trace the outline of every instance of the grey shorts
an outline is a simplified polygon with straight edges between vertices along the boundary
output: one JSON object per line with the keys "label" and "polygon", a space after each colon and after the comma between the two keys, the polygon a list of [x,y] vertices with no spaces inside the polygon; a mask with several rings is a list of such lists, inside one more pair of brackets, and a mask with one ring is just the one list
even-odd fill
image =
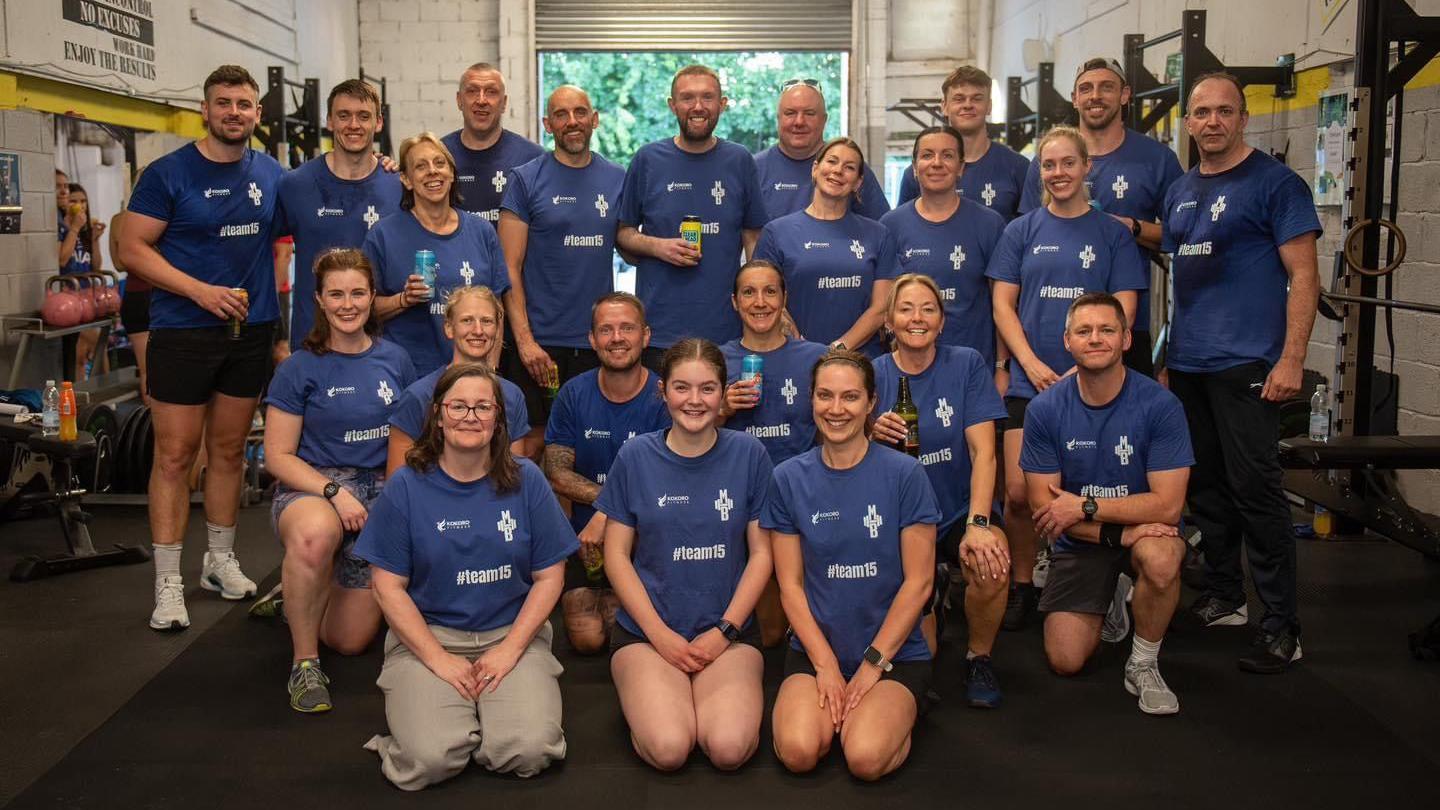
{"label": "grey shorts", "polygon": [[[384,471],[380,468],[371,469],[348,467],[314,467],[316,471],[338,483],[352,494],[368,511],[379,495],[384,483]],[[334,572],[336,583],[345,588],[362,589],[370,587],[369,563],[351,554],[359,533],[344,532],[338,551]],[[291,489],[283,485],[278,485],[272,503],[272,530],[279,539],[278,521],[285,509],[298,500],[308,497],[322,497],[309,493]]]}
{"label": "grey shorts", "polygon": [[1038,607],[1041,612],[1063,612],[1105,615],[1113,599],[1118,578],[1121,572],[1135,578],[1130,549],[1105,547],[1097,544],[1082,543],[1076,547],[1062,551],[1052,550],[1048,576]]}

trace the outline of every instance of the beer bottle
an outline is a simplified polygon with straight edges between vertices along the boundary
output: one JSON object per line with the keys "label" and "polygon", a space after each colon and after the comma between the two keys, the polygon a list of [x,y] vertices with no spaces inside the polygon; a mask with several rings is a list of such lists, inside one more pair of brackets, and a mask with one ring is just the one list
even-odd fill
{"label": "beer bottle", "polygon": [[912,399],[908,377],[901,375],[899,379],[899,397],[891,411],[902,418],[906,425],[906,436],[902,443],[896,448],[916,458],[920,456],[919,413]]}

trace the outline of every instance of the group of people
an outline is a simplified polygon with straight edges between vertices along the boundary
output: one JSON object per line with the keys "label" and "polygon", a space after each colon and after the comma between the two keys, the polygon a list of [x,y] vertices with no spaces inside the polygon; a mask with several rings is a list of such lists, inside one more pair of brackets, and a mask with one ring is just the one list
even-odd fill
{"label": "group of people", "polygon": [[[1178,606],[1182,509],[1201,531],[1208,587],[1184,615],[1202,626],[1248,624],[1240,562],[1243,541],[1264,614],[1241,669],[1280,673],[1300,658],[1294,546],[1274,443],[1279,402],[1296,394],[1315,307],[1317,219],[1303,180],[1244,141],[1245,95],[1236,78],[1216,73],[1193,84],[1185,122],[1202,158],[1187,174],[1167,149],[1122,125],[1130,90],[1118,63],[1095,58],[1076,71],[1073,98],[1081,123],[1044,133],[1031,162],[987,137],[991,79],[972,66],[954,70],[941,88],[946,122],[918,134],[897,209],[889,208],[855,141],[824,138],[826,101],[812,78],[780,87],[777,145],[755,156],[713,134],[727,103],[718,75],[700,64],[680,69],[670,86],[677,136],[643,146],[625,169],[589,149],[600,116],[581,87],[556,87],[544,109],[550,152],[503,128],[505,78],[484,62],[466,69],[455,97],[464,122],[454,134],[406,137],[393,164],[374,153],[380,100],[362,80],[339,83],[326,101],[335,149],[289,172],[248,144],[259,117],[258,85],[241,67],[221,66],[204,82],[206,137],[150,164],[135,187],[119,235],[118,260],[152,286],[148,384],[157,441],[149,504],[156,565],[153,629],[188,627],[180,554],[189,512],[187,472],[203,441],[208,457],[201,587],[237,601],[257,595],[234,550],[243,441],[264,392],[266,465],[277,481],[272,524],[285,549],[280,586],[255,606],[284,612],[295,653],[286,686],[294,710],[323,713],[334,705],[318,652],[359,653],[387,626],[381,677],[389,732],[369,741],[394,785],[415,790],[457,774],[471,758],[487,769],[533,776],[566,753],[550,616],[558,604],[574,651],[610,651],[610,668],[637,755],[660,770],[679,768],[697,746],[718,769],[737,769],[756,752],[764,706],[760,646],[789,638],[782,687],[772,709],[775,753],[790,770],[810,770],[838,739],[852,774],[875,780],[905,762],[915,719],[932,702],[951,582],[964,583],[966,703],[995,708],[1003,695],[992,659],[1000,628],[1020,629],[1039,607],[1051,669],[1078,673],[1102,642],[1133,638],[1123,684],[1146,714],[1175,714],[1180,702],[1159,673],[1158,650]],[[1176,307],[1163,384],[1150,378],[1148,260],[1158,250],[1171,254]],[[278,307],[269,245],[285,234],[296,242],[292,354],[270,374]],[[611,291],[613,250],[637,264],[637,295]],[[1050,546],[1043,596],[1034,585],[1039,545]],[[919,412],[914,425],[892,411],[903,397]]]}

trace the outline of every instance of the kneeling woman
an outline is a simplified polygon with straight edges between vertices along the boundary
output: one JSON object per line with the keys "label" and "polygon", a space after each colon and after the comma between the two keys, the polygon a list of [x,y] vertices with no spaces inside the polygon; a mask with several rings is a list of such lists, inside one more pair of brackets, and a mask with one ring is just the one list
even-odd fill
{"label": "kneeling woman", "polygon": [[912,729],[931,676],[931,655],[921,631],[921,613],[932,590],[936,531],[941,515],[930,483],[917,460],[869,441],[866,421],[875,404],[875,372],[868,359],[852,351],[831,352],[816,365],[812,375],[812,400],[822,445],[777,466],[762,525],[772,530],[776,572],[793,635],[772,720],[775,751],[788,770],[808,772],[826,755],[838,733],[851,774],[872,781],[897,769],[908,757]]}
{"label": "kneeling woman", "polygon": [[757,749],[762,712],[762,659],[751,613],[772,571],[768,535],[757,522],[770,482],[772,466],[763,444],[749,434],[717,428],[727,367],[718,348],[708,341],[687,338],[672,346],[662,358],[661,393],[673,423],[670,429],[632,438],[621,447],[594,508],[608,517],[604,551],[606,572],[621,603],[612,637],[611,669],[636,752],[650,765],[666,771],[681,767],[697,743],[717,768],[729,770],[744,764]]}
{"label": "kneeling woman", "polygon": [[378,683],[384,693],[390,735],[373,737],[366,747],[380,754],[384,776],[401,789],[416,790],[458,774],[470,759],[490,770],[531,777],[566,755],[558,677],[563,669],[551,652],[552,631],[547,619],[562,592],[564,560],[578,549],[577,540],[541,472],[532,462],[511,456],[499,379],[484,366],[467,364],[450,367],[438,381],[425,427],[402,469],[387,483],[355,550],[372,564],[374,592],[391,630],[386,637],[384,665]]}
{"label": "kneeling woman", "polygon": [[371,577],[366,562],[353,556],[352,548],[384,480],[387,423],[395,396],[415,379],[408,354],[396,344],[377,338],[379,322],[371,316],[374,290],[371,265],[359,251],[341,249],[322,254],[315,266],[315,324],[300,350],[279,367],[269,387],[265,440],[267,467],[279,483],[272,509],[274,528],[285,549],[282,573],[285,613],[292,638],[294,656],[288,684],[291,708],[303,712],[323,712],[332,708],[327,679],[320,667],[319,642],[342,654],[360,654],[370,643],[380,627],[380,611],[368,592]]}

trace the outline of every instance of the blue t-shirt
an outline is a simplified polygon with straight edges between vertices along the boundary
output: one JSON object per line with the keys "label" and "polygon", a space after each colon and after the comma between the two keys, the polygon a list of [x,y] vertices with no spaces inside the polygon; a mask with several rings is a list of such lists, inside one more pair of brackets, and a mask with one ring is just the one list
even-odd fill
{"label": "blue t-shirt", "polygon": [[[89,246],[85,243],[83,231],[77,236],[71,259],[59,269],[62,275],[71,275],[91,272],[93,265],[93,261]],[[68,227],[61,220],[58,224],[58,237],[57,241],[63,243],[69,233]]]}
{"label": "blue t-shirt", "polygon": [[533,584],[533,573],[557,564],[578,550],[579,543],[541,472],[529,459],[519,458],[520,487],[509,493],[498,493],[488,477],[469,483],[457,482],[436,465],[424,474],[403,466],[388,482],[369,514],[353,554],[388,572],[408,579],[407,592],[427,623],[476,633],[513,624]]}
{"label": "blue t-shirt", "polygon": [[[1018,313],[1027,340],[1038,358],[1057,374],[1063,374],[1075,364],[1063,345],[1064,323],[1071,301],[1088,292],[1142,291],[1148,288],[1148,268],[1128,228],[1112,217],[1090,209],[1077,218],[1062,218],[1041,207],[1008,224],[985,273],[994,280],[1020,285]],[[1010,360],[1011,383],[1005,395],[1030,399],[1036,392],[1017,359]]]}
{"label": "blue t-shirt", "polygon": [[935,223],[924,219],[915,209],[915,201],[903,204],[880,220],[893,234],[899,273],[919,273],[933,278],[941,292],[946,321],[938,343],[949,346],[967,346],[976,350],[992,367],[995,359],[995,335],[990,284],[984,273],[1007,222],[998,213],[962,198],[961,203],[947,221]]}
{"label": "blue t-shirt", "polygon": [[[447,369],[448,365],[430,372],[405,388],[389,420],[389,424],[408,435],[412,440],[418,440],[430,411],[434,392],[440,378]],[[500,377],[501,396],[506,412],[506,421],[510,442],[526,436],[530,428],[526,403],[523,393],[516,384]]]}
{"label": "blue t-shirt", "polygon": [[[1086,180],[1091,200],[1098,204],[1104,212],[1148,222],[1160,220],[1165,196],[1171,184],[1184,174],[1177,157],[1169,147],[1136,131],[1126,128],[1121,145],[1107,154],[1091,157],[1091,168]],[[1021,214],[1041,206],[1039,162],[1037,158],[1031,162],[1020,204]],[[1150,296],[1141,295],[1138,302],[1135,327],[1137,331],[1148,332],[1151,324]],[[1148,257],[1152,254],[1142,248],[1142,253]]]}
{"label": "blue t-shirt", "polygon": [[[773,219],[802,210],[809,205],[813,197],[812,171],[814,164],[813,158],[797,159],[790,158],[776,145],[755,154],[755,160],[759,174],[761,193],[769,218]],[[891,209],[884,193],[884,189],[868,165],[864,169],[859,196],[851,200],[851,211],[865,217],[878,220]]]}
{"label": "blue t-shirt", "polygon": [[[935,491],[942,516],[939,533],[943,535],[950,527],[976,513],[988,515],[998,510],[998,502],[972,508],[970,500],[971,461],[964,430],[974,425],[1005,418],[1007,414],[994,383],[990,365],[972,348],[938,346],[936,356],[929,368],[919,374],[907,374],[913,401],[919,413],[920,462]],[[876,415],[889,411],[898,399],[900,372],[891,354],[876,360]]]}
{"label": "blue t-shirt", "polygon": [[[957,192],[966,198],[979,202],[1000,214],[1008,221],[1016,218],[1029,161],[1003,144],[992,141],[985,154],[973,162],[966,162],[957,186]],[[920,188],[911,165],[902,175],[898,200],[900,205],[920,197]]]}
{"label": "blue t-shirt", "polygon": [[[1128,371],[1121,391],[1111,402],[1095,408],[1081,400],[1076,376],[1065,378],[1035,397],[1027,408],[1020,466],[1023,471],[1046,474],[1061,472],[1061,489],[1083,497],[1116,498],[1149,492],[1147,473],[1190,467],[1194,460],[1186,418],[1180,401],[1160,384],[1140,374]],[[1085,543],[1062,535],[1055,545],[1058,550],[1071,549]]]}
{"label": "blue t-shirt", "polygon": [[[754,256],[775,263],[784,274],[788,296],[788,309],[804,339],[829,345],[850,329],[871,304],[873,286],[876,280],[891,280],[898,276],[894,236],[880,223],[852,213],[834,221],[817,219],[803,210],[772,221],[763,228]],[[874,357],[884,349],[873,335],[863,346],[851,347]]]}
{"label": "blue t-shirt", "polygon": [[[873,642],[904,580],[901,530],[914,524],[936,524],[942,519],[931,485],[915,460],[889,448],[871,444],[858,465],[841,471],[825,465],[818,447],[778,465],[761,523],[763,528],[801,537],[804,589],[811,612],[827,640],[845,678],[850,678],[862,662],[865,649]],[[931,658],[917,621],[892,661],[927,661]],[[790,643],[793,650],[805,651],[798,637],[792,634]]]}
{"label": "blue t-shirt", "polygon": [[1185,372],[1213,372],[1259,360],[1274,365],[1282,352],[1287,321],[1288,277],[1277,247],[1301,234],[1322,232],[1308,185],[1293,170],[1257,149],[1236,166],[1217,175],[1201,175],[1197,166],[1172,185],[1165,206],[1163,249],[1173,254],[1175,310],[1166,365]]}
{"label": "blue t-shirt", "polygon": [[416,379],[412,363],[405,351],[392,342],[376,339],[368,350],[354,355],[333,352],[317,355],[302,347],[278,367],[270,383],[266,404],[303,419],[297,456],[314,467],[334,467],[383,468],[386,464],[391,415],[395,413],[402,394]]}
{"label": "blue t-shirt", "polygon": [[[601,392],[598,381],[599,369],[594,369],[576,376],[562,386],[553,403],[545,433],[544,443],[570,447],[574,452],[574,471],[602,487],[621,447],[630,439],[670,427],[671,419],[665,404],[658,394],[658,375],[646,369],[646,381],[639,393],[626,402],[612,402]],[[592,505],[572,502],[571,524],[578,533],[596,512]]]}
{"label": "blue t-shirt", "polygon": [[697,267],[678,267],[652,257],[640,257],[637,269],[636,291],[646,307],[652,333],[651,346],[666,349],[684,337],[699,336],[720,344],[740,336],[737,313],[727,304],[742,257],[742,230],[761,228],[767,221],[753,157],[740,145],[720,139],[710,151],[696,155],[682,150],[669,138],[643,145],[629,165],[621,195],[620,222],[638,228],[646,235],[662,238],[678,238],[683,217],[691,214],[702,218],[702,257]]}
{"label": "blue t-shirt", "polygon": [[380,221],[365,238],[363,250],[375,269],[378,295],[400,294],[415,269],[414,257],[417,250],[428,249],[436,254],[435,289],[430,300],[406,308],[384,323],[385,335],[410,352],[418,373],[422,375],[449,364],[453,356],[453,344],[444,334],[445,299],[451,290],[460,286],[485,285],[500,297],[509,287],[508,271],[494,227],[487,222],[460,212],[458,228],[449,234],[439,235],[427,230],[410,211],[401,211]]}
{"label": "blue t-shirt", "polygon": [[[238,162],[225,163],[210,162],[192,142],[152,162],[137,183],[128,204],[128,210],[168,223],[155,247],[168,263],[206,284],[247,289],[249,298],[247,322],[254,324],[273,322],[279,317],[272,250],[278,185],[284,169],[270,156],[250,148]],[[214,327],[226,323],[185,297],[155,286],[151,295],[150,320],[151,329]]]}
{"label": "blue t-shirt", "polygon": [[767,352],[754,352],[744,347],[738,339],[720,347],[727,363],[727,386],[741,377],[743,357],[749,354],[756,354],[763,358],[761,390],[761,400],[754,408],[737,410],[727,421],[726,426],[732,429],[741,430],[761,440],[775,465],[814,446],[816,435],[810,384],[813,366],[828,350],[826,345],[808,341],[789,339],[783,346]]}
{"label": "blue t-shirt", "polygon": [[461,130],[456,130],[440,139],[453,155],[456,165],[455,183],[461,197],[460,208],[480,216],[493,224],[498,222],[500,208],[509,180],[509,171],[544,154],[543,148],[520,135],[503,129],[499,139],[489,149],[473,150],[461,143]]}
{"label": "blue t-shirt", "polygon": [[[631,561],[658,615],[671,630],[690,640],[714,627],[730,604],[748,560],[747,524],[761,516],[773,467],[760,441],[737,431],[720,429],[715,445],[701,457],[685,458],[667,448],[664,430],[638,436],[620,448],[594,507],[608,518],[636,530]],[[643,631],[622,605],[615,620],[628,631],[643,637]]]}
{"label": "blue t-shirt", "polygon": [[357,180],[340,179],[329,169],[325,155],[308,161],[283,176],[278,186],[277,235],[292,235],[295,243],[295,269],[291,300],[290,345],[296,351],[313,326],[315,313],[315,261],[325,252],[334,248],[360,249],[370,229],[383,218],[400,211],[402,188],[398,175],[386,172],[377,165],[368,177]]}
{"label": "blue t-shirt", "polygon": [[576,169],[562,164],[550,152],[515,169],[510,175],[502,206],[528,225],[529,230],[523,265],[523,280],[530,326],[535,340],[541,345],[589,349],[590,303],[611,291],[619,195],[624,179],[624,170],[595,153],[587,167]]}

